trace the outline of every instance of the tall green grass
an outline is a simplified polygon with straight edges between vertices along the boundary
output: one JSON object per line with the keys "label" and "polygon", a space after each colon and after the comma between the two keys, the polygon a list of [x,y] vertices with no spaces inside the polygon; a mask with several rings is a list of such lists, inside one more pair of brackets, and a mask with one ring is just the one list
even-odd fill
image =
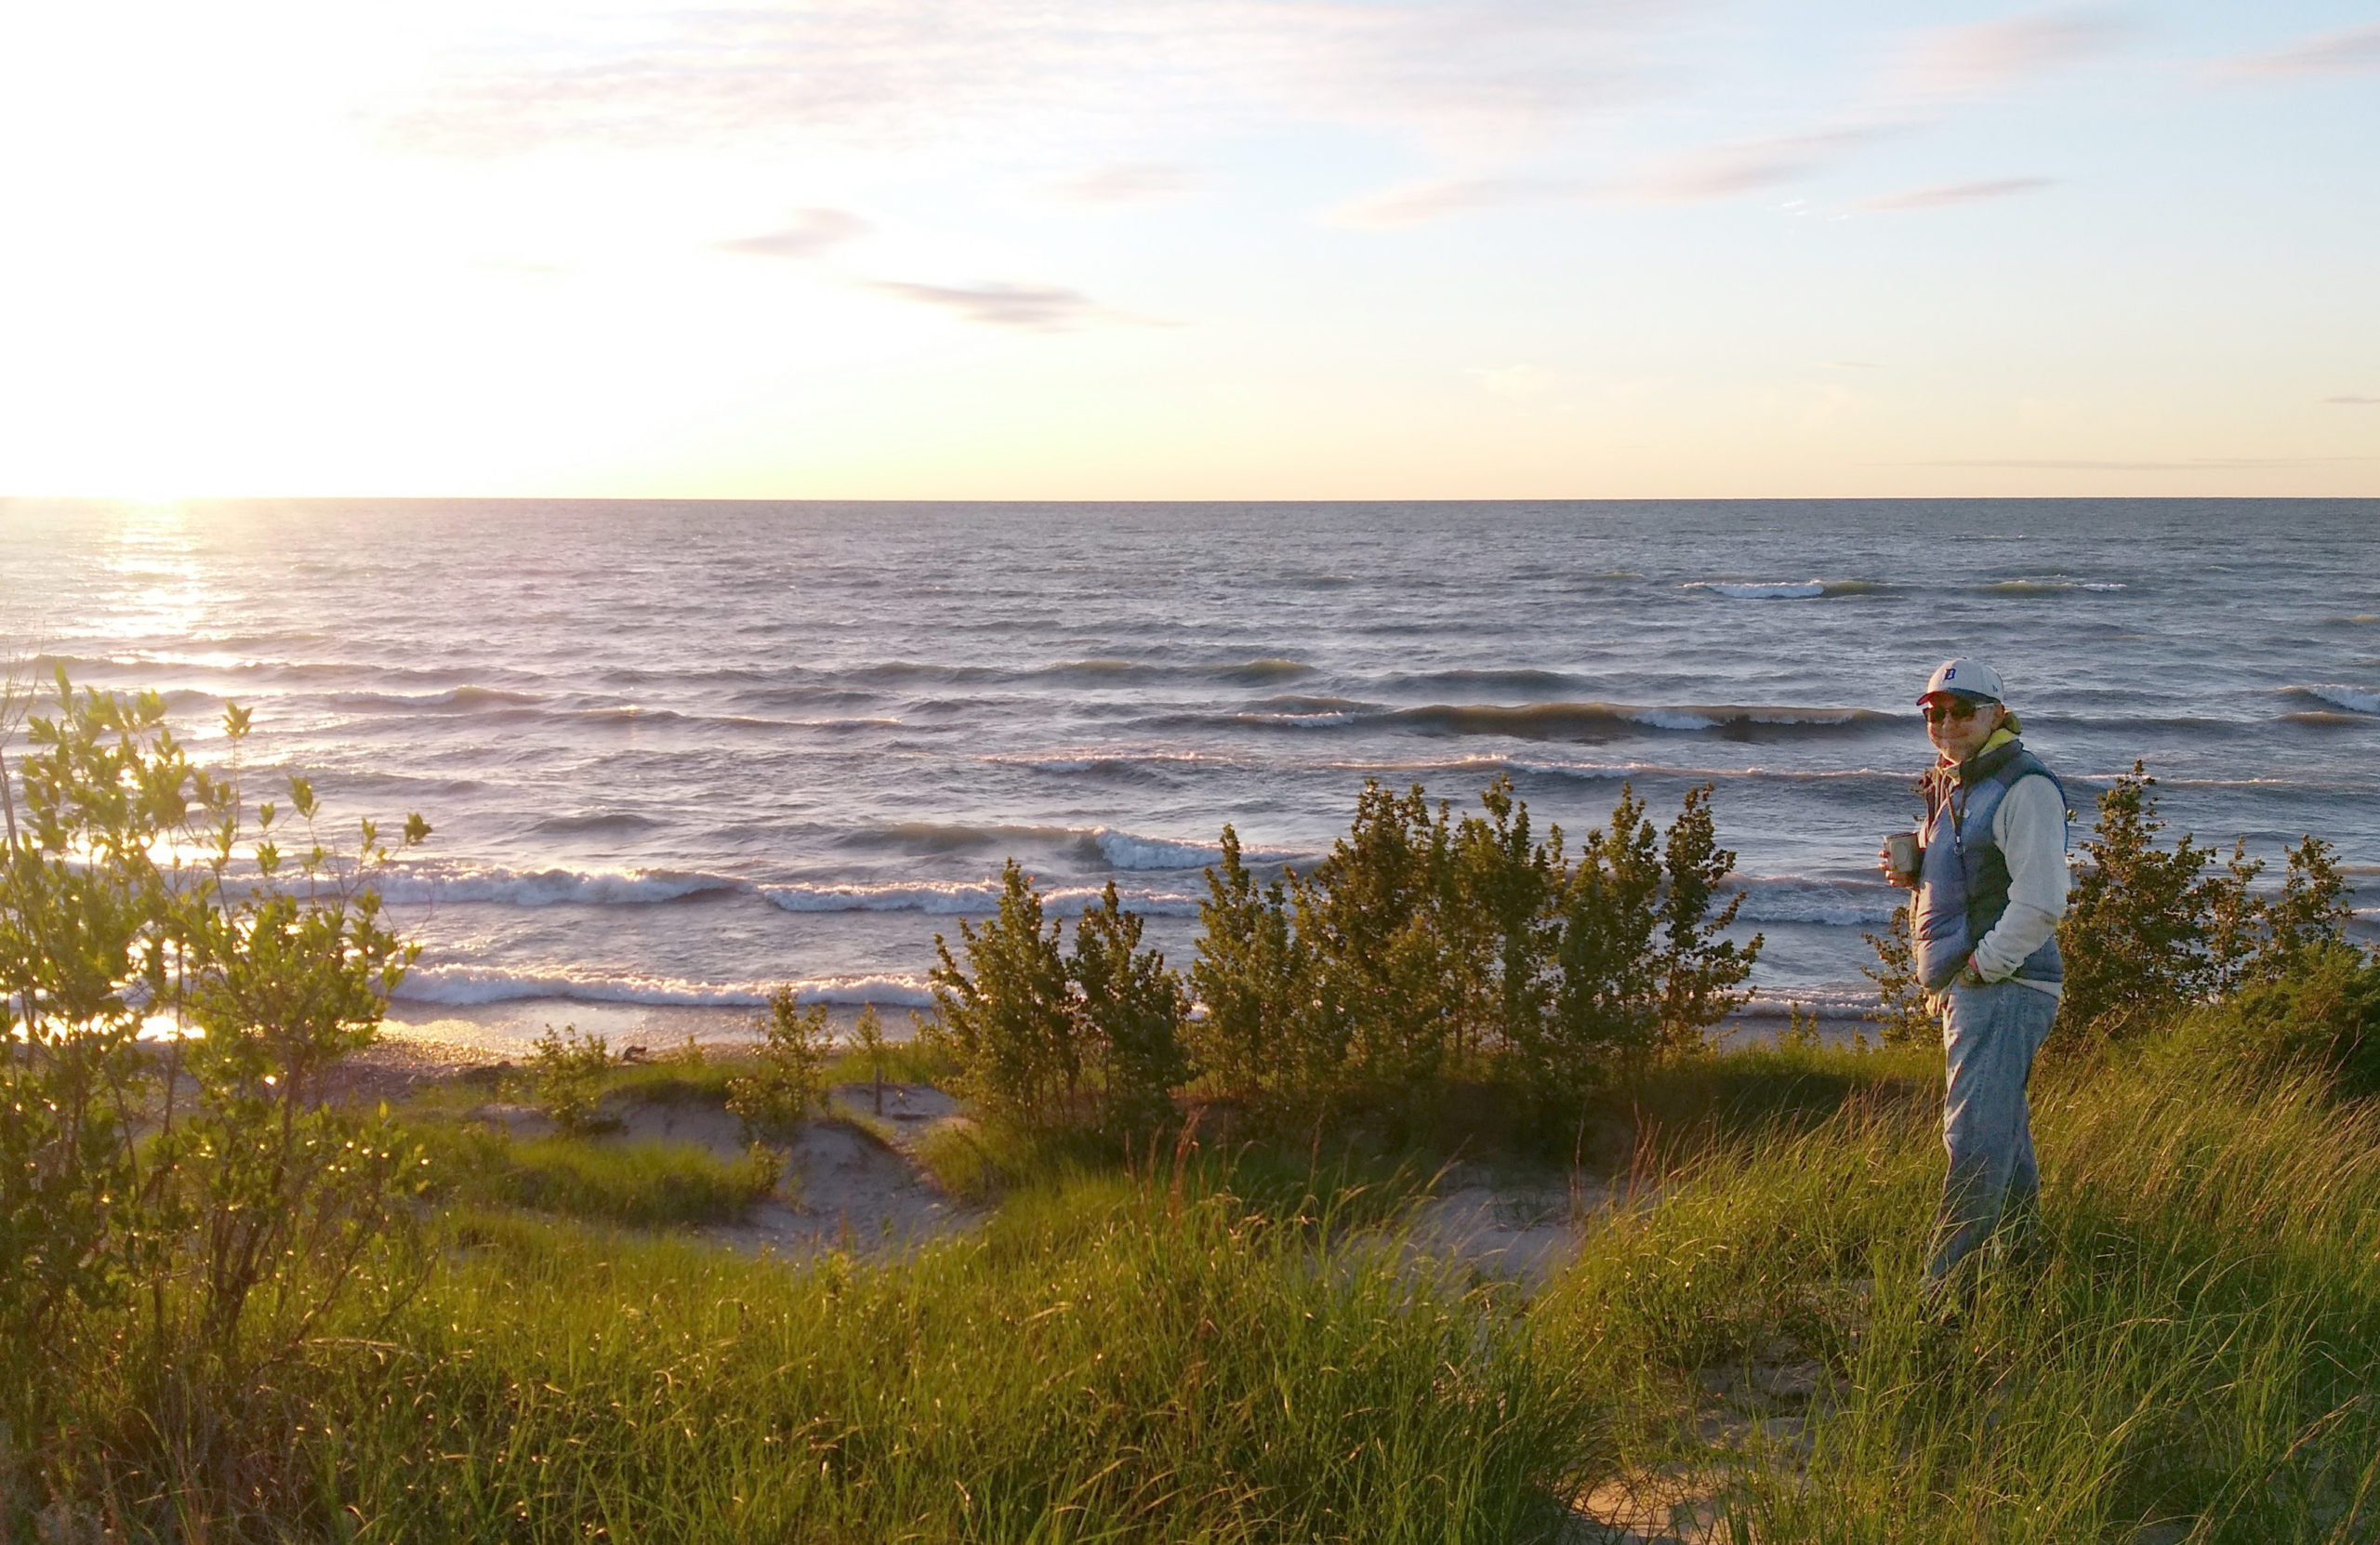
{"label": "tall green grass", "polygon": [[358,1538],[415,1540],[810,1539],[1493,1541],[1542,1536],[1556,1519],[1552,1499],[1592,1450],[1595,1403],[1531,1350],[1528,1327],[1508,1301],[1363,1240],[1268,1218],[1232,1195],[1110,1177],[1024,1197],[983,1236],[881,1267],[833,1256],[798,1272],[701,1248],[492,1216],[457,1221],[448,1263],[374,1353],[340,1361],[317,1397],[336,1417],[315,1444],[323,1516],[369,1519]]}
{"label": "tall green grass", "polygon": [[694,1144],[664,1141],[593,1142],[564,1137],[519,1140],[475,1125],[424,1121],[410,1130],[424,1151],[429,1196],[441,1204],[466,1207],[511,1207],[633,1227],[686,1226],[734,1221],[777,1187],[781,1161],[761,1148],[728,1162]]}
{"label": "tall green grass", "polygon": [[[2002,1267],[1964,1322],[1947,1330],[1919,1314],[1912,1287],[1941,1166],[1937,1134],[1922,1107],[1852,1104],[1818,1127],[1723,1144],[1667,1179],[1659,1209],[1614,1217],[1538,1312],[1540,1335],[1620,1399],[1622,1467],[1683,1464],[1728,1472],[1736,1504],[1764,1539],[2118,1541],[2160,1522],[2203,1541],[2368,1540],[2380,1534],[2380,1115],[2334,1103],[2319,1077],[2269,1082],[2213,1067],[2186,1082],[2147,1068],[2101,1069],[2037,1093],[2034,1126],[2044,1161],[2044,1240],[2032,1257]],[[1695,1419],[1712,1414],[1698,1370],[1805,1359],[1823,1365],[1833,1385],[1809,1410],[1804,1446],[1714,1454]]]}

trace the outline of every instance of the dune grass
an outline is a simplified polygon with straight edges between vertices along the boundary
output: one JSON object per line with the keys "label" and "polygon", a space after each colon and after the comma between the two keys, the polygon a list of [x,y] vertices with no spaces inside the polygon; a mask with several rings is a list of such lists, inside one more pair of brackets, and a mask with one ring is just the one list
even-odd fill
{"label": "dune grass", "polygon": [[599,1142],[562,1137],[518,1140],[474,1124],[423,1121],[409,1129],[429,1161],[425,1170],[432,1200],[450,1206],[514,1208],[633,1227],[689,1226],[734,1221],[777,1187],[781,1166],[774,1155],[759,1148],[729,1162],[693,1143],[652,1140]]}
{"label": "dune grass", "polygon": [[[1668,1177],[1658,1209],[1616,1215],[1589,1239],[1576,1267],[1533,1312],[1540,1341],[1615,1396],[1621,1469],[1688,1468],[1712,1476],[1759,1539],[2125,1541],[2146,1525],[2201,1541],[2367,1540],[2380,1527],[2380,1116],[2334,1103],[2318,1076],[2268,1082],[2219,1071],[2189,1082],[2098,1067],[2037,1091],[2035,1129],[2045,1155],[2044,1229],[2037,1249],[1997,1271],[1963,1323],[1947,1329],[1920,1314],[1912,1288],[1941,1166],[1936,1131],[1922,1106],[1854,1102],[1818,1126],[1720,1144]],[[1787,1361],[1822,1368],[1817,1400],[1755,1438],[1745,1420],[1712,1443],[1711,1372]]]}

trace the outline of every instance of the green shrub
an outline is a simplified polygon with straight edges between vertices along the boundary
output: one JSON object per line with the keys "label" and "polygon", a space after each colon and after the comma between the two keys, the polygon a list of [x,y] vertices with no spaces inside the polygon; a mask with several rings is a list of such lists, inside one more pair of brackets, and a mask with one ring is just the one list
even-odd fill
{"label": "green shrub", "polygon": [[750,1073],[728,1080],[727,1108],[742,1119],[748,1133],[787,1140],[824,1100],[826,1068],[832,1043],[824,1005],[800,1010],[794,989],[788,985],[778,988],[771,997],[768,1014],[758,1024],[764,1037]]}
{"label": "green shrub", "polygon": [[1063,924],[1044,918],[1044,900],[1013,859],[1005,865],[999,911],[979,929],[964,919],[959,924],[968,964],[961,968],[940,935],[936,940],[939,962],[932,976],[939,1013],[929,1041],[956,1065],[960,1089],[989,1117],[1035,1129],[1085,1128],[1130,1137],[1154,1131],[1172,1117],[1170,1090],[1185,1074],[1179,1041],[1188,998],[1159,953],[1141,948],[1143,919],[1122,909],[1112,881],[1098,905],[1078,918],[1072,951],[1062,951]]}
{"label": "green shrub", "polygon": [[2265,867],[2236,843],[2230,862],[2214,874],[2217,853],[2183,834],[2169,852],[2156,845],[2165,824],[2158,813],[2154,778],[2137,762],[2101,797],[2093,833],[2082,846],[2087,862],[2076,880],[2058,934],[2067,976],[2056,1026],[2067,1044],[2121,1039],[2173,1020],[2184,1010],[2241,986],[2278,980],[2301,960],[2342,940],[2348,914],[2346,885],[2325,842],[2309,835],[2287,853],[2287,871],[2280,895],[2269,901],[2250,890]]}
{"label": "green shrub", "polygon": [[2255,982],[2188,1015],[2165,1052],[2170,1061],[2203,1071],[2244,1069],[2261,1076],[2281,1077],[2311,1068],[2327,1076],[2340,1094],[2360,1098],[2380,1092],[2380,962],[2346,944],[2334,942],[2294,950],[2290,966],[2272,979]]}
{"label": "green shrub", "polygon": [[610,1073],[615,1064],[603,1036],[580,1034],[573,1023],[558,1033],[549,1025],[533,1044],[530,1078],[537,1104],[563,1132],[581,1136],[606,1125],[601,1113]]}

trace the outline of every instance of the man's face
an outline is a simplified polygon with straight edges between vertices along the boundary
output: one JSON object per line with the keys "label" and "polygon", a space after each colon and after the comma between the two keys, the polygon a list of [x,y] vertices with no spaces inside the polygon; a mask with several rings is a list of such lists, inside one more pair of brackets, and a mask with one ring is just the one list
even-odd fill
{"label": "man's face", "polygon": [[1923,705],[1926,714],[1929,737],[1937,748],[1953,761],[1963,762],[1975,754],[1999,727],[2005,714],[2003,706],[1992,701],[1965,698],[1948,693],[1931,695]]}

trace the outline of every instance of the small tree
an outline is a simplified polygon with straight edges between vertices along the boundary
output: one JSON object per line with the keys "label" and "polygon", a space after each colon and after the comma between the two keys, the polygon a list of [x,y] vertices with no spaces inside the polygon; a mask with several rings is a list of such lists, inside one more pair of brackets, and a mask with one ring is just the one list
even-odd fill
{"label": "small tree", "polygon": [[1316,1111],[1332,1098],[1344,1049],[1344,1023],[1325,998],[1311,951],[1296,931],[1284,882],[1260,887],[1245,864],[1236,830],[1227,824],[1221,833],[1222,863],[1205,872],[1210,894],[1198,906],[1202,925],[1189,982],[1206,1011],[1183,1028],[1189,1060],[1216,1090],[1264,1117]]}
{"label": "small tree", "polygon": [[2210,889],[2204,873],[2215,855],[2184,834],[2170,852],[2155,846],[2166,823],[2158,815],[2154,778],[2138,762],[2100,798],[2094,834],[2082,845],[2088,863],[2078,878],[2058,931],[2066,977],[2057,1023],[2061,1032],[2100,1038],[2121,1035],[2133,1026],[2163,1019],[2203,994],[2214,983],[2207,947],[2214,903],[2227,889],[2244,896],[2244,878],[2227,873]]}
{"label": "small tree", "polygon": [[872,1083],[873,1114],[880,1117],[883,1113],[884,1071],[888,1043],[884,1035],[880,1017],[874,1004],[864,1004],[856,1017],[853,1043],[869,1069]]}
{"label": "small tree", "polygon": [[1032,1126],[1061,1126],[1076,1118],[1084,1063],[1057,922],[1044,923],[1042,898],[1012,858],[1005,864],[998,912],[979,929],[963,918],[959,925],[968,965],[960,967],[941,934],[936,936],[937,965],[930,974],[938,1014],[932,1036],[957,1064],[963,1092],[987,1113]]}
{"label": "small tree", "polygon": [[1187,1074],[1178,1037],[1188,1004],[1179,978],[1157,950],[1142,950],[1143,918],[1122,908],[1113,881],[1104,887],[1101,905],[1081,914],[1066,969],[1078,993],[1074,1006],[1079,1041],[1090,1047],[1102,1073],[1101,1121],[1110,1129],[1130,1139],[1161,1130],[1173,1117],[1170,1091]]}
{"label": "small tree", "polygon": [[767,1013],[757,1022],[763,1038],[753,1072],[728,1081],[728,1109],[741,1118],[748,1135],[787,1140],[825,1098],[825,1067],[832,1047],[826,1011],[822,1004],[802,1010],[794,988],[787,984],[771,994]]}

